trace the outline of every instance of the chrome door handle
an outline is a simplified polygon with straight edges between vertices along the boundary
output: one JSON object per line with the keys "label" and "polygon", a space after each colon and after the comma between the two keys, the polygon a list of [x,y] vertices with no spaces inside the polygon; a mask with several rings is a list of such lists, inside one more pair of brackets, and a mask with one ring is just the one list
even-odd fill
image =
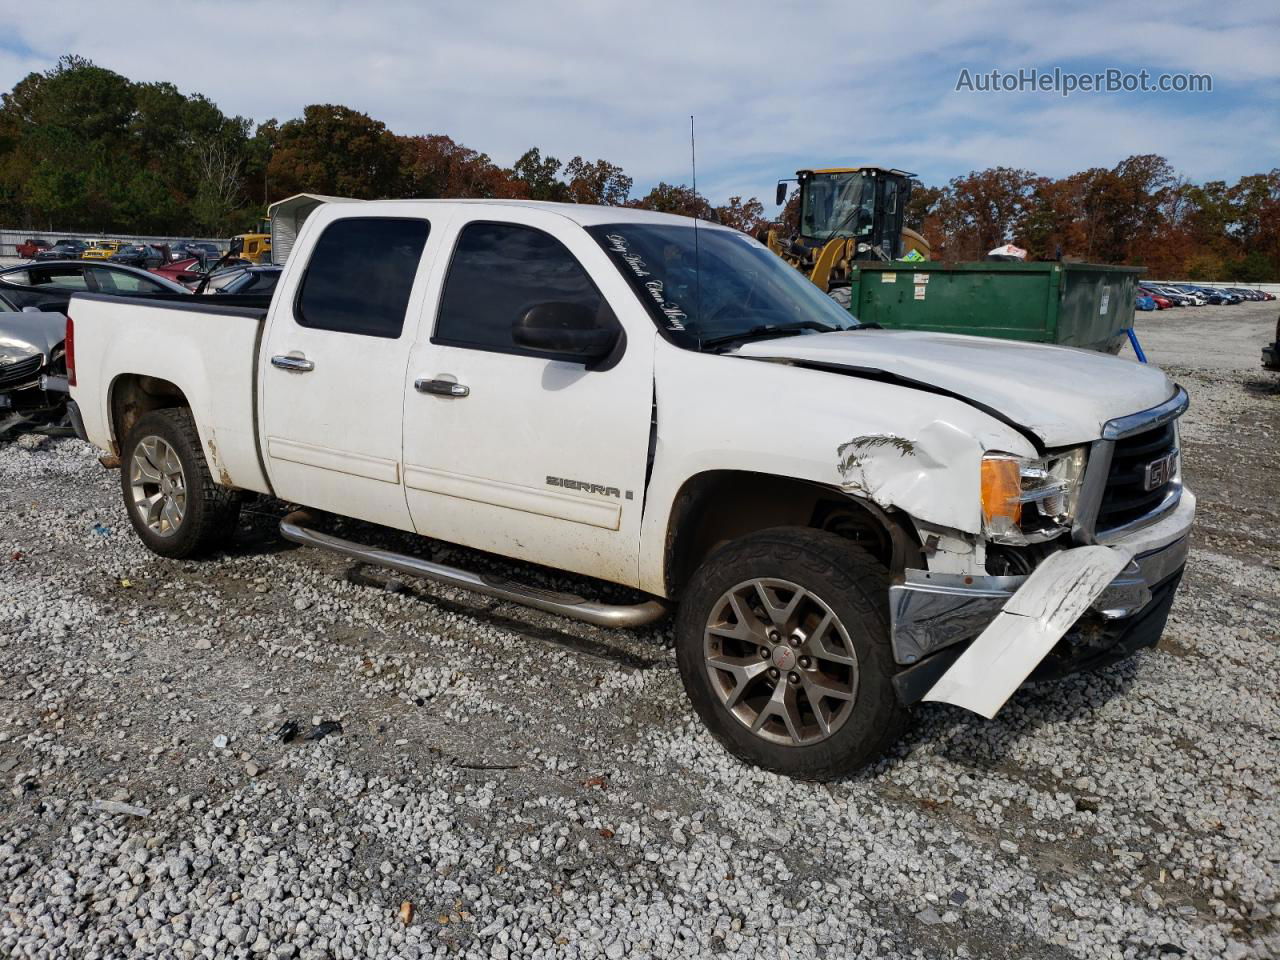
{"label": "chrome door handle", "polygon": [[415,381],[415,388],[418,392],[455,398],[463,398],[469,395],[469,387],[451,380],[420,378]]}
{"label": "chrome door handle", "polygon": [[290,355],[276,355],[271,358],[271,364],[277,368],[297,372],[311,372],[314,368],[314,362],[303,357]]}

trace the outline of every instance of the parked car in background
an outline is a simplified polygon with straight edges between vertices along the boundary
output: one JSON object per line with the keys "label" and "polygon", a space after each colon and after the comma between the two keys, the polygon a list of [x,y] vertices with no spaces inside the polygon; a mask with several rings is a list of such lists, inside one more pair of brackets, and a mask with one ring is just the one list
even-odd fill
{"label": "parked car in background", "polygon": [[273,292],[282,270],[280,266],[251,265],[246,267],[235,267],[220,271],[212,277],[201,293],[209,295],[268,295]]}
{"label": "parked car in background", "polygon": [[1155,301],[1157,309],[1168,309],[1174,306],[1173,301],[1166,297],[1149,288],[1141,287],[1139,289],[1142,295],[1147,296]]}
{"label": "parked car in background", "polygon": [[1192,298],[1188,295],[1174,290],[1166,285],[1148,284],[1141,284],[1138,290],[1154,295],[1158,295],[1168,300],[1175,307],[1192,305]]}
{"label": "parked car in background", "polygon": [[138,269],[116,264],[78,260],[43,263],[38,262],[0,270],[0,293],[20,308],[33,307],[65,313],[67,302],[73,293],[92,292],[131,296],[189,294],[189,290],[180,284]]}
{"label": "parked car in background", "polygon": [[1217,288],[1193,286],[1186,287],[1193,291],[1204,299],[1209,305],[1220,305],[1237,302],[1234,299]]}
{"label": "parked car in background", "polygon": [[105,240],[96,240],[82,253],[82,259],[91,260],[108,260],[124,246],[123,241]]}
{"label": "parked car in background", "polygon": [[1208,301],[1203,295],[1193,288],[1188,285],[1164,284],[1163,289],[1186,298],[1190,306],[1202,306],[1207,305]]}
{"label": "parked car in background", "polygon": [[149,269],[151,273],[177,283],[186,284],[197,282],[205,276],[206,267],[203,261],[194,257],[186,257]]}
{"label": "parked car in background", "polygon": [[111,262],[124,265],[148,269],[158,267],[168,262],[169,258],[163,250],[157,246],[146,244],[130,244],[123,247],[109,258]]}
{"label": "parked car in background", "polygon": [[72,239],[61,241],[53,246],[37,252],[33,258],[35,260],[62,260],[79,259],[88,246],[84,241]]}
{"label": "parked car in background", "polygon": [[48,249],[54,245],[50,241],[42,238],[27,238],[23,243],[17,244],[15,248],[18,256],[24,259],[33,259],[39,251]]}
{"label": "parked car in background", "polygon": [[0,293],[0,419],[17,412],[29,417],[50,414],[56,419],[63,415],[67,398],[65,361],[63,345],[65,337],[65,318],[61,313],[22,311],[12,299]]}
{"label": "parked car in background", "polygon": [[1153,311],[1157,309],[1156,301],[1151,297],[1143,294],[1140,294],[1135,297],[1135,306],[1137,310],[1146,311]]}
{"label": "parked car in background", "polygon": [[175,261],[192,258],[211,263],[220,257],[221,251],[216,244],[206,241],[182,241],[171,246],[171,260]]}
{"label": "parked car in background", "polygon": [[1190,294],[1177,290],[1170,286],[1163,285],[1157,288],[1161,293],[1173,301],[1175,305],[1184,306],[1188,306],[1205,305],[1203,300]]}

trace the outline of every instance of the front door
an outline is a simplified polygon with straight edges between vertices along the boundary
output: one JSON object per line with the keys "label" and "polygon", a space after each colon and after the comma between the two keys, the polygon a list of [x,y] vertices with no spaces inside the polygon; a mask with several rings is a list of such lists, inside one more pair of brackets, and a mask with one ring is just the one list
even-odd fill
{"label": "front door", "polygon": [[[406,492],[416,530],[426,535],[617,582],[634,584],[652,412],[654,327],[620,275],[582,228],[561,216],[528,208],[503,210],[503,224],[461,218],[452,228],[454,250],[446,272],[441,264],[430,286],[441,289],[437,315],[425,317],[411,355],[405,397],[404,457]],[[626,329],[611,357],[591,368],[581,360],[523,347],[513,341],[512,324],[533,306],[546,303],[571,304],[601,327]]]}
{"label": "front door", "polygon": [[405,370],[417,323],[405,321],[421,313],[420,275],[431,261],[430,225],[425,218],[375,216],[339,217],[350,208],[336,205],[318,210],[306,229],[320,232],[307,263],[289,267],[277,290],[260,366],[260,420],[267,470],[275,494],[286,500],[403,529],[412,529],[405,500],[401,459],[401,423]]}

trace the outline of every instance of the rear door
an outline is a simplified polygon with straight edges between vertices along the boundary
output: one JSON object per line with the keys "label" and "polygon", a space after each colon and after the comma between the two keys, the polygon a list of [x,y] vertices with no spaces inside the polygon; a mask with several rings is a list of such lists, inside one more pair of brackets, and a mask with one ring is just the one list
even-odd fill
{"label": "rear door", "polygon": [[[623,583],[635,583],[652,409],[654,327],[622,277],[581,227],[558,214],[527,208],[503,208],[500,222],[486,222],[484,208],[470,207],[456,217],[449,262],[439,264],[432,285],[436,313],[425,315],[406,378],[404,444],[406,492],[416,530],[425,535]],[[602,328],[620,327],[625,333],[613,357],[590,370],[584,362],[515,345],[511,324],[537,303],[572,303],[590,310]]]}
{"label": "rear door", "polygon": [[316,242],[296,249],[299,255],[310,250],[305,263],[290,263],[275,296],[260,363],[260,429],[268,474],[277,497],[390,526],[412,529],[404,494],[401,455],[401,423],[406,361],[417,323],[406,323],[406,316],[416,317],[422,306],[419,277],[432,257],[432,224],[423,216],[337,216],[350,207],[320,207],[305,228]]}

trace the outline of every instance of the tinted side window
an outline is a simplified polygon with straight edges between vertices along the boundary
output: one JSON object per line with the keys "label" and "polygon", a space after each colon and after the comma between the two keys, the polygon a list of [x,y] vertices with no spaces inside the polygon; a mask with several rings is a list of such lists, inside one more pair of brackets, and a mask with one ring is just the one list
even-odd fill
{"label": "tinted side window", "polygon": [[428,221],[415,219],[353,218],[336,221],[326,227],[313,249],[298,296],[296,318],[301,326],[378,337],[399,338],[410,294],[429,230]]}
{"label": "tinted side window", "polygon": [[615,325],[615,317],[583,267],[561,242],[541,230],[512,224],[470,223],[461,232],[442,295],[435,338],[438,342],[509,352],[529,353],[526,349],[514,346],[511,325],[533,305],[554,301],[581,304],[592,311],[601,327]]}
{"label": "tinted side window", "polygon": [[88,285],[81,267],[62,267],[58,268],[45,268],[31,271],[31,286],[42,286],[46,285],[64,289],[88,291]]}
{"label": "tinted side window", "polygon": [[152,293],[168,292],[164,286],[145,277],[100,267],[91,267],[87,270],[94,278],[99,292]]}

